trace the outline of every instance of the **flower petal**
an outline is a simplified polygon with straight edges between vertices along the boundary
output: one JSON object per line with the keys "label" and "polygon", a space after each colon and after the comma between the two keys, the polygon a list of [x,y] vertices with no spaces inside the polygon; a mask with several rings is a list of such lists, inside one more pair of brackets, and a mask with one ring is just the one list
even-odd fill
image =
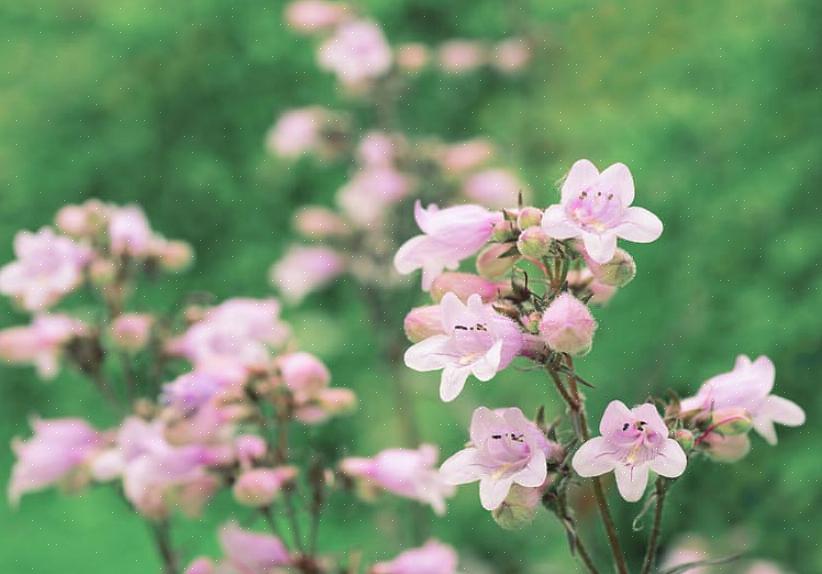
{"label": "flower petal", "polygon": [[574,163],[568,173],[563,183],[561,190],[562,203],[564,204],[571,200],[589,186],[595,182],[600,174],[595,165],[590,161],[586,159],[581,159]]}
{"label": "flower petal", "polygon": [[547,463],[544,451],[538,450],[534,454],[526,467],[514,475],[514,482],[522,486],[529,487],[539,487],[544,483],[547,477]]}
{"label": "flower petal", "polygon": [[[602,264],[608,263],[614,257],[617,243],[617,235],[613,231],[600,234],[596,234],[584,232],[582,236],[585,249],[591,258],[596,262]],[[619,225],[618,227],[614,229],[619,229]]]}
{"label": "flower petal", "polygon": [[422,256],[425,250],[428,239],[425,235],[418,235],[405,242],[397,251],[394,258],[394,268],[401,274],[409,274],[422,267],[424,260]]}
{"label": "flower petal", "polygon": [[631,205],[634,199],[634,183],[632,175],[628,167],[622,163],[615,163],[604,170],[599,176],[596,183],[596,187],[606,195],[613,194],[619,199],[622,206],[627,207]]}
{"label": "flower petal", "polygon": [[473,413],[470,426],[470,436],[472,443],[476,446],[482,444],[494,431],[502,422],[500,417],[491,410],[486,407],[478,407]]}
{"label": "flower petal", "polygon": [[655,241],[662,233],[663,229],[663,225],[660,219],[654,214],[646,209],[638,207],[628,207],[623,214],[622,222],[613,229],[618,237],[634,242],[643,243],[649,243]]}
{"label": "flower petal", "polygon": [[503,341],[498,339],[492,346],[481,358],[471,365],[471,372],[479,381],[489,381],[497,374],[501,360],[501,356]]}
{"label": "flower petal", "polygon": [[668,438],[665,443],[655,458],[650,461],[650,466],[651,470],[664,477],[673,478],[680,476],[684,471],[687,465],[687,458],[681,446],[675,440]]}
{"label": "flower petal", "polygon": [[577,473],[583,477],[589,477],[598,476],[614,470],[616,463],[611,447],[603,437],[596,437],[583,443],[574,455],[572,462],[572,466]]}
{"label": "flower petal", "polygon": [[757,413],[757,416],[762,415],[766,416],[778,424],[795,427],[805,424],[806,416],[804,410],[794,402],[779,396],[771,395],[767,397]]}
{"label": "flower petal", "polygon": [[484,469],[477,461],[478,450],[475,448],[468,448],[456,453],[443,462],[439,471],[442,478],[447,484],[454,485],[459,485],[474,482],[480,479]]}
{"label": "flower petal", "polygon": [[495,479],[490,476],[484,476],[480,482],[480,498],[482,506],[487,510],[493,510],[500,506],[507,496],[513,482],[512,477],[507,477],[499,479]]}
{"label": "flower petal", "polygon": [[758,418],[753,421],[753,427],[756,432],[771,445],[773,446],[777,444],[778,440],[774,424],[772,420],[767,418]]}
{"label": "flower petal", "polygon": [[442,298],[440,302],[440,306],[443,325],[447,333],[453,333],[456,326],[465,324],[470,321],[469,312],[466,306],[462,302],[457,295],[452,292],[448,292]]}
{"label": "flower petal", "polygon": [[632,412],[625,404],[618,400],[614,400],[609,403],[604,412],[599,425],[600,435],[607,436],[615,432],[620,431],[625,422],[633,422],[634,416]]}
{"label": "flower petal", "polygon": [[582,230],[568,218],[562,205],[556,204],[548,207],[545,211],[542,220],[541,225],[544,232],[551,237],[561,240],[581,236]]}
{"label": "flower petal", "polygon": [[644,493],[647,486],[649,470],[647,463],[640,465],[617,465],[614,470],[617,484],[620,495],[628,502],[635,502],[639,500]]}
{"label": "flower petal", "polygon": [[447,335],[435,335],[415,344],[406,351],[404,355],[404,361],[406,366],[412,369],[420,372],[424,372],[442,369],[453,360],[449,347],[450,339]]}
{"label": "flower petal", "polygon": [[463,389],[471,370],[470,366],[464,367],[460,367],[449,364],[444,369],[441,376],[440,397],[443,402],[451,402],[460,394]]}

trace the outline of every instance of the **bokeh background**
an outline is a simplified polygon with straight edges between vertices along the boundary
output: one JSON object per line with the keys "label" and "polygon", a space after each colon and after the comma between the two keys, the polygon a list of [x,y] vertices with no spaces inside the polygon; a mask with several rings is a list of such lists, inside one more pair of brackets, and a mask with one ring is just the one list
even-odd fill
{"label": "bokeh background", "polygon": [[[455,140],[481,134],[494,138],[544,206],[556,199],[555,183],[574,160],[586,156],[599,165],[625,161],[635,174],[638,202],[660,215],[667,228],[653,245],[630,246],[640,268],[637,279],[597,314],[601,324],[592,353],[577,366],[597,387],[587,393],[593,417],[614,397],[633,403],[670,388],[688,394],[710,375],[730,368],[737,353],[768,354],[777,365],[777,392],[805,406],[809,422],[801,429],[783,429],[775,449],[756,439],[752,454],[735,465],[693,464],[672,493],[666,512],[666,547],[683,533],[698,530],[712,539],[717,556],[745,547],[800,574],[822,571],[819,441],[822,284],[822,161],[822,4],[814,0],[652,2],[648,0],[517,0],[368,0],[359,4],[383,24],[390,41],[419,40],[434,44],[453,37],[500,39],[525,22],[542,34],[542,47],[527,73],[512,81],[484,72],[457,77],[425,73],[400,105],[400,119],[408,133]],[[265,273],[291,239],[290,213],[304,202],[330,203],[347,170],[305,160],[291,166],[266,155],[263,138],[274,117],[287,108],[317,103],[333,107],[341,101],[331,76],[315,70],[312,43],[291,33],[282,25],[282,1],[42,0],[0,6],[0,261],[9,261],[14,232],[44,226],[61,205],[91,197],[143,205],[157,231],[192,242],[199,258],[194,270],[142,295],[139,305],[171,306],[188,290],[210,291],[219,297],[270,295]],[[393,375],[409,378],[423,437],[450,454],[464,442],[471,410],[478,404],[559,410],[540,374],[512,368],[488,384],[476,384],[448,407],[437,400],[437,376],[388,370],[377,361],[377,339],[356,284],[343,280],[287,313],[304,347],[328,361],[337,383],[358,390],[360,411],[309,433],[328,453],[369,455],[400,440],[389,388]],[[0,501],[0,573],[143,573],[159,570],[145,526],[123,508],[114,493],[102,488],[71,498],[54,491],[27,496],[17,511]],[[460,549],[467,572],[574,572],[562,531],[547,513],[524,532],[502,532],[479,506],[475,487],[463,487],[442,519],[429,518],[433,534]],[[6,446],[13,436],[27,433],[26,417],[84,415],[101,425],[113,423],[92,391],[70,372],[45,385],[28,369],[1,368],[0,390],[0,484],[4,489],[13,457]],[[340,497],[320,532],[327,549],[361,548],[367,558],[385,558],[400,548],[409,536],[402,505],[386,498],[378,508]],[[216,552],[215,528],[231,505],[218,499],[199,524],[179,519],[176,537],[187,556]],[[636,561],[646,534],[629,528],[639,505],[615,503],[626,548]],[[4,300],[0,309],[2,327],[24,321]],[[592,523],[582,529],[603,558],[602,535]]]}

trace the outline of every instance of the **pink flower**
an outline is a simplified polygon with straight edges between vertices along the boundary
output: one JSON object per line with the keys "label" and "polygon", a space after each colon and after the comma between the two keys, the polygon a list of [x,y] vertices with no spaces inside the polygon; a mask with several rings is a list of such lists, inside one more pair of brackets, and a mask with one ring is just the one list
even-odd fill
{"label": "pink flower", "polygon": [[174,381],[163,386],[162,399],[164,403],[172,406],[185,413],[189,413],[199,408],[223,391],[233,386],[233,379],[221,376],[215,372],[205,372],[196,370],[177,377]]}
{"label": "pink flower", "polygon": [[236,501],[246,506],[255,507],[264,507],[270,505],[279,495],[285,485],[294,480],[297,474],[297,468],[289,466],[274,468],[257,468],[245,471],[238,476],[233,486],[233,494]]}
{"label": "pink flower", "polygon": [[432,336],[444,334],[441,307],[438,305],[429,305],[412,309],[406,316],[404,320],[404,331],[410,342],[417,343]]}
{"label": "pink flower", "polygon": [[294,225],[297,231],[304,236],[309,238],[320,239],[337,236],[345,235],[347,231],[346,222],[338,215],[329,209],[315,206],[310,206],[299,209],[294,218]]}
{"label": "pink flower", "polygon": [[546,208],[542,223],[543,228],[550,236],[560,240],[581,237],[586,250],[593,260],[599,263],[606,263],[613,258],[618,237],[633,242],[648,243],[657,239],[662,234],[663,226],[659,218],[646,209],[631,206],[634,199],[634,182],[629,169],[622,163],[614,164],[601,173],[589,160],[579,160],[572,167],[562,186],[561,203]]}
{"label": "pink flower", "polygon": [[453,548],[438,541],[431,539],[423,546],[405,551],[389,562],[376,563],[369,572],[369,574],[456,574],[457,570],[458,556]]}
{"label": "pink flower", "polygon": [[334,35],[321,45],[318,52],[318,65],[323,69],[334,72],[342,84],[353,87],[382,76],[388,72],[392,63],[392,53],[380,27],[374,22],[366,20],[344,22],[337,29]]}
{"label": "pink flower", "polygon": [[144,348],[149,342],[151,335],[151,330],[154,323],[154,317],[148,314],[136,313],[128,313],[119,316],[111,323],[111,335],[115,343],[121,348],[132,351],[138,351]]}
{"label": "pink flower", "polygon": [[492,63],[495,68],[504,73],[514,73],[520,71],[527,65],[531,58],[531,50],[527,41],[521,38],[510,38],[497,44],[494,48]]}
{"label": "pink flower", "polygon": [[403,244],[395,255],[394,266],[400,274],[409,274],[418,269],[423,269],[422,286],[423,290],[429,290],[434,279],[445,269],[454,270],[458,268],[460,261],[473,255],[490,239],[495,224],[503,219],[502,213],[489,211],[482,207],[475,205],[456,206],[440,210],[436,205],[430,205],[427,209],[423,209],[420,200],[415,203],[415,219],[423,234],[414,237]]}
{"label": "pink flower", "polygon": [[687,459],[682,447],[673,439],[668,437],[669,431],[654,405],[647,403],[629,410],[621,401],[612,401],[605,410],[599,426],[601,436],[593,438],[582,444],[573,457],[572,466],[579,475],[585,477],[597,476],[614,471],[619,492],[626,501],[635,502],[641,498],[646,488],[649,471],[653,471],[662,476],[673,478],[680,476],[685,470]]}
{"label": "pink flower", "polygon": [[420,43],[408,43],[397,46],[396,57],[398,67],[405,72],[414,73],[418,72],[428,65],[430,58],[430,53],[428,47]]}
{"label": "pink flower", "polygon": [[502,504],[514,484],[526,487],[540,487],[547,479],[547,461],[562,457],[560,446],[548,440],[534,423],[526,419],[521,410],[517,408],[491,410],[481,406],[473,412],[470,429],[471,443],[469,447],[456,453],[442,464],[440,471],[446,483],[457,485],[480,481],[480,498],[482,506],[487,510],[494,510]]}
{"label": "pink flower", "polygon": [[66,237],[56,235],[51,229],[43,227],[37,234],[26,231],[18,232],[14,240],[14,250],[17,260],[0,268],[0,293],[15,298],[27,311],[41,311],[57,303],[62,297],[76,289],[83,281],[83,270],[90,260],[92,253],[90,249],[73,241]]}
{"label": "pink flower", "polygon": [[267,134],[267,148],[276,155],[285,158],[293,159],[310,152],[317,150],[322,140],[322,129],[328,118],[326,110],[316,106],[289,110],[283,113]]}
{"label": "pink flower", "polygon": [[522,347],[522,333],[512,320],[496,313],[490,305],[483,304],[479,295],[471,295],[465,305],[454,293],[448,293],[442,299],[440,304],[444,334],[430,337],[414,345],[407,350],[404,357],[405,364],[412,369],[424,372],[442,369],[440,396],[443,401],[450,402],[460,394],[469,375],[473,375],[481,381],[489,381],[501,370],[508,366]]}
{"label": "pink flower", "polygon": [[458,296],[462,301],[467,301],[470,296],[474,294],[479,295],[484,303],[489,303],[494,301],[502,294],[510,291],[510,284],[502,282],[493,282],[474,274],[455,272],[445,272],[436,278],[432,284],[430,292],[433,300],[438,303],[447,293],[451,292]]}
{"label": "pink flower", "polygon": [[27,441],[16,439],[12,442],[12,448],[17,458],[12,471],[8,489],[9,501],[15,506],[24,493],[39,490],[56,483],[65,478],[76,469],[89,463],[92,457],[103,445],[103,436],[82,419],[66,418],[49,420],[35,419],[31,422],[35,435]]}
{"label": "pink flower", "polygon": [[128,255],[134,257],[141,257],[148,254],[152,246],[153,234],[148,221],[142,209],[136,206],[128,206],[114,209],[110,216],[108,232],[112,251],[118,255]]}
{"label": "pink flower", "polygon": [[390,166],[370,167],[357,172],[348,183],[338,191],[337,201],[344,213],[357,224],[368,227],[381,220],[386,210],[406,197],[412,189],[412,182],[410,178],[401,172]]}
{"label": "pink flower", "polygon": [[517,205],[519,194],[527,195],[528,189],[518,178],[508,171],[503,169],[489,169],[475,174],[468,179],[463,188],[463,194],[472,201],[479,203],[490,208],[499,209],[510,208]]}
{"label": "pink flower", "polygon": [[311,395],[300,397],[295,408],[294,416],[296,420],[306,424],[318,424],[326,421],[329,417],[347,412],[354,409],[357,401],[355,393],[351,390],[346,388],[324,388]]}
{"label": "pink flower", "polygon": [[0,358],[10,363],[29,364],[35,365],[38,375],[44,379],[50,379],[56,376],[59,368],[59,359],[67,344],[73,339],[86,333],[87,327],[81,322],[63,314],[48,314],[36,316],[30,326],[14,327],[0,331]]}
{"label": "pink flower", "polygon": [[348,8],[345,4],[337,2],[329,2],[321,0],[300,0],[287,5],[284,14],[287,25],[295,31],[303,33],[311,33],[323,31],[332,28],[344,20],[348,12]]}
{"label": "pink flower", "polygon": [[681,400],[681,407],[683,411],[698,409],[710,411],[741,407],[749,413],[753,422],[753,429],[772,445],[778,443],[774,423],[790,426],[799,426],[805,423],[805,414],[802,408],[791,401],[771,394],[775,380],[775,367],[769,358],[761,356],[752,362],[748,356],[740,355],[737,359],[733,370],[713,377],[703,384],[696,396]]}
{"label": "pink flower", "polygon": [[274,568],[291,564],[292,560],[286,547],[280,539],[274,536],[254,532],[242,529],[236,522],[229,522],[221,528],[219,535],[220,545],[225,555],[227,563],[241,574],[270,574]]}
{"label": "pink flower", "polygon": [[297,303],[310,293],[327,284],[340,275],[344,269],[344,263],[342,257],[333,249],[321,247],[292,246],[286,253],[282,259],[273,265],[270,274],[272,283],[276,286],[285,299],[293,303]]}
{"label": "pink flower", "polygon": [[484,138],[476,138],[474,139],[465,141],[447,146],[438,154],[437,159],[444,170],[453,174],[461,174],[476,168],[493,158],[496,153],[493,143]]}
{"label": "pink flower", "polygon": [[387,133],[378,131],[371,131],[364,135],[357,148],[357,158],[362,165],[370,167],[390,167],[397,158],[398,152],[398,144],[397,137]]}
{"label": "pink flower", "polygon": [[341,461],[341,470],[349,476],[362,479],[394,494],[430,505],[436,513],[442,515],[445,511],[445,499],[453,495],[453,487],[445,483],[435,467],[439,455],[437,446],[423,443],[417,450],[397,448],[384,450],[373,458],[349,458]]}
{"label": "pink flower", "polygon": [[234,441],[234,445],[236,456],[242,467],[246,467],[250,466],[252,462],[263,458],[267,451],[267,445],[265,440],[261,437],[251,434],[237,436]]}
{"label": "pink flower", "polygon": [[470,72],[483,65],[486,59],[485,49],[479,42],[466,40],[452,40],[442,44],[438,51],[438,58],[439,64],[443,71],[447,73],[459,74]]}
{"label": "pink flower", "polygon": [[540,324],[540,332],[551,349],[556,352],[577,355],[587,353],[591,348],[593,337],[597,324],[586,305],[569,293],[562,293],[552,302],[543,314]]}
{"label": "pink flower", "polygon": [[279,358],[277,362],[283,381],[290,391],[297,396],[310,396],[327,387],[331,379],[331,375],[327,367],[317,357],[305,352],[289,353]]}

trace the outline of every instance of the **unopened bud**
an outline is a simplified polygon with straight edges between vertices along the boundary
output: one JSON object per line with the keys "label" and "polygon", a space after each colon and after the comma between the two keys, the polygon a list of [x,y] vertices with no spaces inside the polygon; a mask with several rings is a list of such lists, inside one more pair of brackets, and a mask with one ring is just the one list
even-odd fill
{"label": "unopened bud", "polygon": [[501,505],[492,511],[492,515],[496,523],[505,530],[514,530],[522,528],[532,522],[541,504],[541,500],[544,489],[543,487],[524,487],[515,483],[509,491],[508,495]]}
{"label": "unopened bud", "polygon": [[678,429],[674,434],[674,438],[686,452],[691,450],[694,445],[694,437],[692,432],[686,429]]}
{"label": "unopened bud", "polygon": [[127,351],[134,352],[139,351],[146,347],[151,337],[151,333],[154,322],[154,318],[148,314],[134,313],[128,313],[119,316],[111,323],[110,333],[113,341],[118,347]]}
{"label": "unopened bud", "polygon": [[194,253],[192,247],[186,242],[175,240],[170,241],[165,241],[164,244],[157,254],[159,257],[159,263],[164,270],[172,272],[176,272],[184,270],[191,265],[194,259]]}
{"label": "unopened bud", "polygon": [[553,301],[543,315],[540,327],[540,332],[545,339],[550,348],[556,352],[578,355],[587,353],[591,347],[593,337],[597,324],[588,307],[569,293],[563,293]]}
{"label": "unopened bud", "polygon": [[325,364],[312,354],[304,352],[295,352],[280,357],[278,364],[283,381],[290,391],[294,393],[314,393],[326,387],[329,383],[331,375]]}
{"label": "unopened bud", "polygon": [[284,487],[296,477],[298,471],[293,467],[287,466],[272,469],[264,468],[259,468],[243,472],[237,479],[233,487],[233,494],[236,501],[246,506],[257,507],[264,507],[269,505],[277,498]]}
{"label": "unopened bud", "polygon": [[519,212],[517,219],[518,228],[523,231],[529,228],[540,226],[543,215],[543,211],[535,207],[524,207]]}
{"label": "unopened bud", "polygon": [[477,256],[476,265],[477,270],[480,275],[488,279],[500,279],[508,273],[519,259],[519,255],[515,253],[508,255],[514,245],[510,243],[501,243],[486,246]]}
{"label": "unopened bud", "polygon": [[446,293],[451,292],[464,302],[473,294],[478,294],[484,303],[488,303],[497,299],[503,286],[479,276],[473,274],[456,272],[445,272],[436,278],[433,283],[430,292],[432,299],[438,303]]}
{"label": "unopened bud", "polygon": [[747,410],[740,407],[732,407],[718,410],[712,412],[711,424],[712,430],[720,434],[727,436],[739,435],[747,433],[752,427],[753,422]]}
{"label": "unopened bud", "polygon": [[501,242],[512,241],[516,236],[515,225],[513,221],[503,220],[495,223],[491,237],[491,241]]}
{"label": "unopened bud", "polygon": [[329,415],[336,415],[350,412],[356,408],[357,402],[356,394],[350,389],[346,388],[335,387],[322,390],[317,397],[319,406]]}
{"label": "unopened bud", "polygon": [[261,459],[266,454],[267,446],[264,439],[256,435],[250,434],[238,436],[234,441],[234,445],[237,458],[244,464],[249,464],[253,461]]}
{"label": "unopened bud", "polygon": [[598,264],[589,258],[588,264],[596,280],[605,285],[617,287],[623,287],[629,283],[636,275],[636,265],[632,256],[626,251],[617,247],[614,257],[608,262],[604,264]]}
{"label": "unopened bud", "polygon": [[344,235],[347,230],[346,223],[341,217],[331,210],[323,207],[305,207],[297,212],[294,218],[294,224],[297,231],[305,237],[315,239],[321,239]]}
{"label": "unopened bud", "polygon": [[517,248],[523,256],[539,259],[548,255],[552,240],[540,226],[535,227],[531,227],[522,232],[519,237],[517,243]]}
{"label": "unopened bud", "polygon": [[703,444],[708,446],[707,452],[710,457],[717,462],[727,463],[731,463],[739,461],[747,455],[751,447],[749,438],[745,434],[730,436],[724,436],[717,433],[712,433],[704,440]]}
{"label": "unopened bud", "polygon": [[412,343],[416,343],[435,335],[444,334],[444,328],[442,322],[442,314],[439,305],[431,305],[412,309],[406,316],[404,322],[404,329],[406,336]]}

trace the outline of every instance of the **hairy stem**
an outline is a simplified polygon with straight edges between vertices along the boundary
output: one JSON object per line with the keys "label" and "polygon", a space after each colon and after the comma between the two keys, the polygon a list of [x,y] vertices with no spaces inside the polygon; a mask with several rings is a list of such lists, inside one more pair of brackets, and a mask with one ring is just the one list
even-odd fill
{"label": "hairy stem", "polygon": [[661,477],[656,480],[655,486],[656,502],[653,523],[650,533],[642,568],[640,574],[651,574],[655,564],[661,526],[662,513],[667,489],[665,485],[664,481]]}

